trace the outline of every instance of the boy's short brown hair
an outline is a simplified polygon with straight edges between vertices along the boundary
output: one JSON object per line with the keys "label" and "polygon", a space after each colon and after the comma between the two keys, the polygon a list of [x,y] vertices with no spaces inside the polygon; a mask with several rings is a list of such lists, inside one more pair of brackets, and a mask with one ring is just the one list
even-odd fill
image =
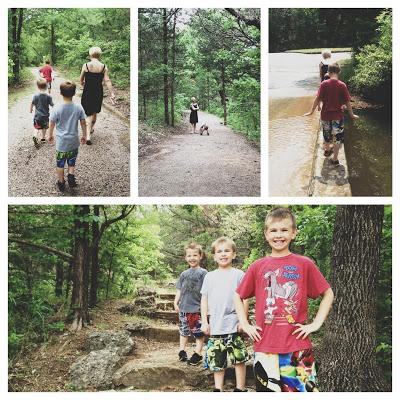
{"label": "boy's short brown hair", "polygon": [[46,89],[47,87],[47,83],[46,79],[42,78],[38,78],[40,79],[37,79],[36,84],[37,82],[37,87],[40,89]]}
{"label": "boy's short brown hair", "polygon": [[76,91],[76,84],[70,81],[64,81],[64,82],[60,84],[60,91],[61,95],[68,98],[72,98],[75,95]]}
{"label": "boy's short brown hair", "polygon": [[296,227],[296,220],[295,216],[292,211],[288,208],[284,207],[279,207],[271,210],[267,215],[265,219],[264,229],[267,230],[268,226],[268,222],[272,220],[279,220],[290,219],[292,223],[292,226],[295,231]]}
{"label": "boy's short brown hair", "polygon": [[331,63],[333,64],[329,64],[328,69],[328,73],[330,73],[339,74],[341,71],[341,69],[338,63]]}
{"label": "boy's short brown hair", "polygon": [[46,60],[45,62],[46,64],[50,64],[51,63],[50,60]]}
{"label": "boy's short brown hair", "polygon": [[223,236],[218,238],[212,243],[211,248],[211,253],[214,254],[215,254],[216,246],[222,243],[226,243],[232,248],[233,252],[237,253],[236,252],[237,248],[236,249],[236,245],[232,239]]}
{"label": "boy's short brown hair", "polygon": [[200,244],[193,242],[192,242],[187,245],[186,245],[184,249],[185,253],[185,257],[186,255],[186,251],[190,249],[191,250],[196,250],[198,251],[200,256],[202,257],[204,254],[202,247]]}

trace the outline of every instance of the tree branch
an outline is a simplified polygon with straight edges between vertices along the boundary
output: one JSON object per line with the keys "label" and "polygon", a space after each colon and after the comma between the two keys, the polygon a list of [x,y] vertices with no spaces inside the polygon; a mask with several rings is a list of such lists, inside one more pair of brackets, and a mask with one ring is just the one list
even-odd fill
{"label": "tree branch", "polygon": [[17,238],[9,237],[9,242],[13,242],[24,245],[40,249],[50,253],[52,253],[61,257],[68,261],[70,261],[74,259],[74,257],[70,254],[54,248],[41,244],[34,243],[32,242]]}

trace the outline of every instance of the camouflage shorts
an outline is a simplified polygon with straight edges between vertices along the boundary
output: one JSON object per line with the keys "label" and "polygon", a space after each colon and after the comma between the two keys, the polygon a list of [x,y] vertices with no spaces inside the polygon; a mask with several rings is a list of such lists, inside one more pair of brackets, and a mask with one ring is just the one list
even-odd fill
{"label": "camouflage shorts", "polygon": [[232,365],[243,363],[250,359],[250,358],[243,340],[238,333],[236,333],[218,336],[211,336],[207,344],[206,357],[205,364],[212,371],[220,371],[226,369],[228,366],[228,361]]}

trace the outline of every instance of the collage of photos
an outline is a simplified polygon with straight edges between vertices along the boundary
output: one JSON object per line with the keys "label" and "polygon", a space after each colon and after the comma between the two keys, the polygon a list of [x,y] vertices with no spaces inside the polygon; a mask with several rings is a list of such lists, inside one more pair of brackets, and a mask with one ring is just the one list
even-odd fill
{"label": "collage of photos", "polygon": [[4,202],[7,206],[7,327],[8,331],[6,396],[44,396],[104,393],[112,399],[131,393],[140,398],[183,392],[241,392],[248,396],[256,392],[354,392],[393,393],[392,318],[392,230],[393,208],[399,207],[393,175],[392,103],[398,94],[392,84],[392,36],[396,7],[391,1],[380,8],[348,4],[344,7],[313,2],[315,6],[282,8],[275,0],[257,7],[222,8],[224,2],[206,2],[201,7],[163,8],[121,1],[111,6],[90,1],[83,7],[4,8],[8,18],[8,135]]}

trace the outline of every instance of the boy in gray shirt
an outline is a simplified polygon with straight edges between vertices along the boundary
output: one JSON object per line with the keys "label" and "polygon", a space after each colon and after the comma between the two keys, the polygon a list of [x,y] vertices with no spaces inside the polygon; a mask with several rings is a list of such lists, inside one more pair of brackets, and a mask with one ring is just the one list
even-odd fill
{"label": "boy in gray shirt", "polygon": [[185,259],[190,268],[182,272],[176,286],[177,289],[174,302],[174,308],[179,314],[180,351],[178,355],[179,361],[187,361],[186,347],[190,336],[193,336],[196,340],[196,350],[188,361],[188,365],[198,365],[202,360],[202,350],[204,342],[204,335],[201,328],[200,302],[201,298],[200,290],[203,283],[204,277],[208,271],[200,266],[201,261],[204,255],[201,246],[196,243],[190,243],[185,249]]}
{"label": "boy in gray shirt", "polygon": [[49,126],[49,106],[54,106],[51,96],[46,93],[47,83],[45,79],[41,78],[36,81],[39,92],[34,95],[32,101],[30,105],[30,114],[35,109],[33,124],[35,129],[35,133],[33,137],[33,141],[36,148],[39,148],[40,146],[38,139],[39,130],[41,130],[41,143],[44,144],[46,140],[45,141],[46,132]]}
{"label": "boy in gray shirt", "polygon": [[[209,369],[214,372],[215,392],[221,392],[223,388],[225,370],[228,366],[228,359],[235,369],[236,385],[234,392],[245,392],[246,367],[245,363],[249,358],[245,344],[239,333],[240,329],[238,318],[236,314],[233,299],[235,291],[244,275],[244,272],[232,266],[232,262],[236,257],[236,245],[232,240],[226,237],[219,237],[212,245],[212,252],[219,268],[209,273],[205,276],[201,292],[201,307],[202,329],[205,334],[210,336],[207,346],[206,358]],[[207,315],[211,316],[208,324]],[[248,309],[248,303],[245,304],[246,310]]]}
{"label": "boy in gray shirt", "polygon": [[[56,144],[57,182],[57,186],[61,192],[65,192],[65,187],[64,168],[66,162],[68,166],[68,174],[67,178],[69,187],[72,188],[77,186],[74,173],[77,155],[80,143],[85,145],[87,132],[86,127],[85,113],[81,105],[73,103],[72,99],[76,91],[76,85],[70,81],[65,81],[60,86],[60,92],[63,98],[63,104],[58,105],[52,110],[50,118],[49,144],[54,142],[54,129],[56,126]],[[78,126],[79,120],[82,130],[82,135],[79,141]]]}

